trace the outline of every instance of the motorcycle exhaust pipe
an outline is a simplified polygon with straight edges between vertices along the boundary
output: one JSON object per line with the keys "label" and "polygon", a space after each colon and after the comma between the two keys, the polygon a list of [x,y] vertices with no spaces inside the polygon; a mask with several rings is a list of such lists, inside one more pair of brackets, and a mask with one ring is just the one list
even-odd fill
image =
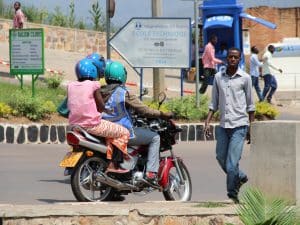
{"label": "motorcycle exhaust pipe", "polygon": [[138,190],[138,188],[136,186],[129,184],[121,182],[106,175],[105,173],[101,172],[96,174],[95,175],[95,180],[102,183],[112,187],[120,191],[127,190]]}

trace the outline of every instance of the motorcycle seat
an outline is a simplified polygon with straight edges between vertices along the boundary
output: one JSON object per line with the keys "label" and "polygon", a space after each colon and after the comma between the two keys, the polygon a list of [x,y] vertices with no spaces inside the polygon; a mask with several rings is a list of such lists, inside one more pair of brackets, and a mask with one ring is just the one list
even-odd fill
{"label": "motorcycle seat", "polygon": [[90,134],[85,130],[81,127],[79,126],[74,126],[70,129],[77,131],[78,131],[87,139],[92,142],[97,143],[99,144],[103,142],[105,143],[105,139],[104,137],[100,137],[95,135]]}

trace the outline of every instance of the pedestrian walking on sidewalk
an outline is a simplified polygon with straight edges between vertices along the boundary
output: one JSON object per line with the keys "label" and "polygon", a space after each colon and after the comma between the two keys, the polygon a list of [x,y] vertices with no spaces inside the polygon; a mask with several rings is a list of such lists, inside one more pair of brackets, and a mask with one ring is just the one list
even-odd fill
{"label": "pedestrian walking on sidewalk", "polygon": [[256,46],[252,46],[251,48],[250,65],[250,73],[252,81],[252,86],[254,87],[258,97],[259,101],[263,101],[263,98],[261,90],[259,84],[260,68],[262,67],[263,63],[264,62],[259,61],[258,56],[259,51],[257,47]]}
{"label": "pedestrian walking on sidewalk", "polygon": [[263,73],[264,82],[263,97],[263,101],[266,97],[267,98],[267,102],[271,103],[272,97],[275,92],[277,88],[277,81],[274,75],[272,75],[272,69],[280,72],[280,73],[284,72],[279,68],[278,68],[273,64],[272,60],[272,56],[275,50],[275,48],[273,45],[269,45],[266,52],[264,53],[263,58],[262,75]]}
{"label": "pedestrian walking on sidewalk", "polygon": [[21,3],[17,1],[14,3],[15,15],[14,13],[13,24],[13,28],[16,29],[23,29],[25,20],[25,15],[21,9]]}
{"label": "pedestrian walking on sidewalk", "polygon": [[250,141],[250,124],[254,119],[255,106],[253,102],[251,77],[245,72],[238,67],[241,56],[241,51],[236,48],[231,48],[228,50],[227,61],[228,65],[226,71],[220,71],[215,76],[212,92],[212,97],[207,118],[205,124],[204,132],[208,137],[210,134],[209,125],[214,112],[220,110],[220,125],[216,129],[215,133],[217,142],[216,147],[216,157],[219,164],[227,176],[227,196],[236,203],[239,203],[238,195],[241,185],[248,181],[246,174],[239,169],[239,161],[242,155],[245,138]]}
{"label": "pedestrian walking on sidewalk", "polygon": [[202,58],[203,68],[203,73],[202,84],[199,90],[200,94],[204,94],[206,91],[208,86],[208,82],[209,78],[215,75],[217,71],[216,69],[216,65],[222,63],[223,63],[222,60],[215,58],[215,46],[217,43],[218,39],[216,35],[212,35],[209,39],[209,40],[208,44],[206,44]]}

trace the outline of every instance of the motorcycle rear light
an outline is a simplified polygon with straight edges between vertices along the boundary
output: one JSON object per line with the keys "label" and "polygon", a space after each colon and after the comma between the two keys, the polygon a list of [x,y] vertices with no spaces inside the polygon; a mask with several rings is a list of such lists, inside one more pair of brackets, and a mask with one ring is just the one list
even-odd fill
{"label": "motorcycle rear light", "polygon": [[78,137],[72,133],[67,133],[67,143],[70,145],[78,145],[80,141]]}
{"label": "motorcycle rear light", "polygon": [[86,153],[85,153],[87,157],[91,157],[95,154],[91,151],[86,151]]}

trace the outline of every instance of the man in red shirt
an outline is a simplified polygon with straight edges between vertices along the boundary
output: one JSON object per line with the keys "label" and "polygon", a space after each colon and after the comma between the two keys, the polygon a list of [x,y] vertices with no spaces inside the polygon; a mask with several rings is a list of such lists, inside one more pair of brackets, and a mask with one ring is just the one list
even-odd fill
{"label": "man in red shirt", "polygon": [[25,16],[21,9],[21,3],[17,1],[17,2],[14,3],[15,15],[14,14],[13,24],[13,28],[16,29],[22,29],[24,25],[25,17]]}
{"label": "man in red shirt", "polygon": [[223,63],[222,60],[215,58],[215,47],[214,47],[217,43],[217,36],[215,35],[211,35],[208,43],[205,47],[204,52],[202,56],[203,68],[203,81],[201,86],[199,90],[200,94],[204,94],[206,91],[208,84],[208,79],[210,76],[214,76],[216,73],[217,72],[216,67],[217,64]]}

